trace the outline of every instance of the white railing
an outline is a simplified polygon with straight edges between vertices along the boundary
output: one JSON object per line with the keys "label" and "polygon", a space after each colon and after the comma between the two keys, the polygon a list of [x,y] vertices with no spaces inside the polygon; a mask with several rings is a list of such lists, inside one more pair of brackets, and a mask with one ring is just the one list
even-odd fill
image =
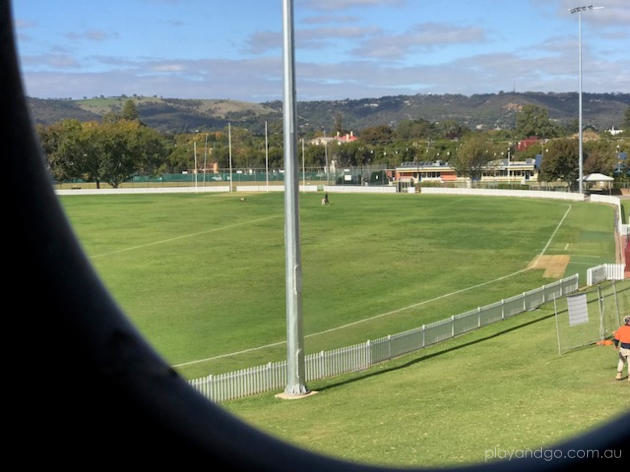
{"label": "white railing", "polygon": [[[310,354],[305,357],[306,382],[317,380],[355,371],[364,370],[377,363],[433,345],[479,328],[536,308],[554,299],[577,291],[579,279],[576,273],[572,276],[504,300],[413,329],[351,346]],[[192,380],[188,381],[197,391],[213,401],[220,402],[274,390],[282,390],[286,384],[286,360],[236,371]]]}
{"label": "white railing", "polygon": [[95,189],[60,189],[55,191],[57,195],[112,195],[135,194],[156,194],[179,193],[202,193],[229,192],[229,186],[190,186],[168,187],[169,186],[157,187],[107,188]]}
{"label": "white railing", "polygon": [[396,187],[392,186],[371,186],[345,185],[338,185],[334,186],[324,186],[324,191],[332,193],[364,193],[379,194],[388,193],[386,194],[396,193],[397,191]]}
{"label": "white railing", "polygon": [[[240,185],[236,187],[236,192],[284,192],[285,188],[283,182],[282,184],[260,185]],[[299,184],[299,192],[318,192],[318,185],[305,185]]]}
{"label": "white railing", "polygon": [[556,199],[575,201],[584,201],[585,197],[583,194],[576,193],[547,191],[525,190],[482,189],[452,188],[432,187],[422,187],[421,194],[444,194],[453,195],[486,196],[533,198]]}
{"label": "white railing", "polygon": [[606,280],[624,280],[625,276],[625,266],[622,264],[601,264],[587,270],[587,286],[591,286]]}

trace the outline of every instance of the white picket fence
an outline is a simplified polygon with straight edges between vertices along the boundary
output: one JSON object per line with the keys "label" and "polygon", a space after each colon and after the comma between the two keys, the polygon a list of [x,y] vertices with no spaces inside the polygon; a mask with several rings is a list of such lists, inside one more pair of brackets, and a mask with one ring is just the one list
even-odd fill
{"label": "white picket fence", "polygon": [[[578,290],[578,274],[501,301],[413,329],[351,346],[310,354],[305,357],[306,382],[317,380],[351,372],[364,370],[375,364],[452,338],[479,328],[537,308],[545,303]],[[274,390],[282,390],[286,385],[286,360],[240,370],[191,380],[188,382],[201,394],[216,402],[225,401]]]}
{"label": "white picket fence", "polygon": [[591,286],[606,280],[624,280],[625,276],[624,271],[626,267],[622,264],[601,264],[587,270],[587,286]]}
{"label": "white picket fence", "polygon": [[531,190],[514,190],[492,189],[479,189],[435,187],[422,187],[421,192],[423,194],[458,195],[475,196],[489,196],[510,197],[554,199],[576,201],[584,201],[585,197],[583,194],[566,192],[541,191]]}
{"label": "white picket fence", "polygon": [[383,194],[390,194],[397,193],[397,190],[395,186],[373,186],[343,185],[329,186],[328,185],[324,186],[324,192],[335,193],[360,193]]}

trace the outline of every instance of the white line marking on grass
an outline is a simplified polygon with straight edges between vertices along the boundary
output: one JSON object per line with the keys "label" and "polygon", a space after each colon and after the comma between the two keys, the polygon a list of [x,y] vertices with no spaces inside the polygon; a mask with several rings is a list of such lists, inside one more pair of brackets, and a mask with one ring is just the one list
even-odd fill
{"label": "white line marking on grass", "polygon": [[273,218],[279,217],[282,215],[272,215],[267,217],[256,219],[210,229],[208,230],[182,235],[167,239],[152,242],[109,252],[92,256],[89,258],[94,259],[112,255],[131,251],[144,248],[167,243],[179,240],[207,234],[248,224],[260,222]]}
{"label": "white line marking on grass", "polygon": [[[489,281],[484,282],[429,299],[390,311],[325,330],[307,335],[304,338],[309,338],[343,329],[380,318],[388,316],[413,308],[446,298],[455,295],[477,288],[510,278],[516,275],[529,271],[529,268],[525,268]],[[245,353],[256,351],[285,344],[285,340],[230,353],[215,356],[203,359],[181,363],[171,366],[175,368],[183,367],[228,357],[235,356]],[[563,223],[573,206],[569,205],[569,207],[556,227],[539,256],[544,255],[555,235]]]}
{"label": "white line marking on grass", "polygon": [[227,357],[234,356],[249,352],[260,350],[285,344],[286,340],[277,342],[261,346],[250,348],[243,350],[207,358],[193,361],[186,362],[178,364],[171,366],[177,368],[215,360]]}
{"label": "white line marking on grass", "polygon": [[573,205],[569,205],[568,209],[567,210],[564,214],[554,231],[547,242],[547,243],[542,251],[539,255],[539,256],[543,256],[548,248],[553,239],[571,210]]}
{"label": "white line marking on grass", "polygon": [[[391,315],[445,298],[474,289],[499,281],[509,278],[529,270],[526,268],[513,273],[488,281],[426,300],[416,303],[384,313],[352,322],[322,331],[306,335],[305,338],[313,337],[360,324],[366,322]],[[285,344],[287,341],[278,341],[278,342],[234,352],[198,360],[172,365],[177,368],[210,361],[254,351],[260,350]]]}

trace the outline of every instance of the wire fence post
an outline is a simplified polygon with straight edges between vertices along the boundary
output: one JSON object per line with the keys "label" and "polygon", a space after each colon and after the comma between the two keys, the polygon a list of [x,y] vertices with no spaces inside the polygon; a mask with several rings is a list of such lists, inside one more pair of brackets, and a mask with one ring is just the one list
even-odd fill
{"label": "wire fence post", "polygon": [[553,299],[555,318],[557,336],[558,350],[558,354],[561,355],[561,350],[560,337],[559,328],[558,313],[557,308],[556,297],[554,293]]}
{"label": "wire fence post", "polygon": [[597,288],[599,313],[600,317],[600,340],[604,340],[605,336],[604,319],[604,315],[603,300],[601,290],[601,286],[598,286]]}
{"label": "wire fence post", "polygon": [[617,326],[621,326],[621,320],[619,306],[616,288],[616,282],[614,279],[612,282],[613,291],[615,300],[616,314],[617,322]]}
{"label": "wire fence post", "polygon": [[426,345],[426,326],[424,323],[422,326],[422,347],[424,348]]}

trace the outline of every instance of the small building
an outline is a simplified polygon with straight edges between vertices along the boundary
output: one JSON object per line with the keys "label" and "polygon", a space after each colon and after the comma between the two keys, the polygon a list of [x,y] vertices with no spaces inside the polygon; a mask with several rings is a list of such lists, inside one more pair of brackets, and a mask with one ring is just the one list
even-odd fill
{"label": "small building", "polygon": [[446,162],[440,160],[432,162],[405,162],[395,169],[395,181],[414,183],[423,181],[440,183],[445,182],[453,182],[457,180],[456,170]]}
{"label": "small building", "polygon": [[520,140],[517,144],[517,149],[519,152],[524,151],[531,146],[539,142],[539,138],[535,136],[531,136],[527,138],[522,140]]}
{"label": "small building", "polygon": [[588,185],[589,190],[594,191],[608,191],[610,194],[613,184],[614,178],[600,173],[593,173],[583,177],[583,181]]}
{"label": "small building", "polygon": [[333,143],[341,144],[353,142],[358,139],[351,130],[350,132],[343,135],[339,132],[334,136],[326,137],[328,136],[317,137],[309,141],[310,144],[315,145],[327,145]]}
{"label": "small building", "polygon": [[624,130],[616,129],[615,128],[613,125],[610,130],[606,130],[613,136],[615,136],[624,132]]}
{"label": "small building", "polygon": [[[447,162],[438,160],[433,162],[404,162],[395,169],[395,180],[412,184],[422,182],[446,183],[461,182],[468,182],[470,178],[457,176],[456,170]],[[538,170],[541,163],[540,159],[527,159],[523,161],[510,161],[506,159],[489,162],[482,170],[481,182],[510,183],[523,183],[533,181],[538,181]]]}

